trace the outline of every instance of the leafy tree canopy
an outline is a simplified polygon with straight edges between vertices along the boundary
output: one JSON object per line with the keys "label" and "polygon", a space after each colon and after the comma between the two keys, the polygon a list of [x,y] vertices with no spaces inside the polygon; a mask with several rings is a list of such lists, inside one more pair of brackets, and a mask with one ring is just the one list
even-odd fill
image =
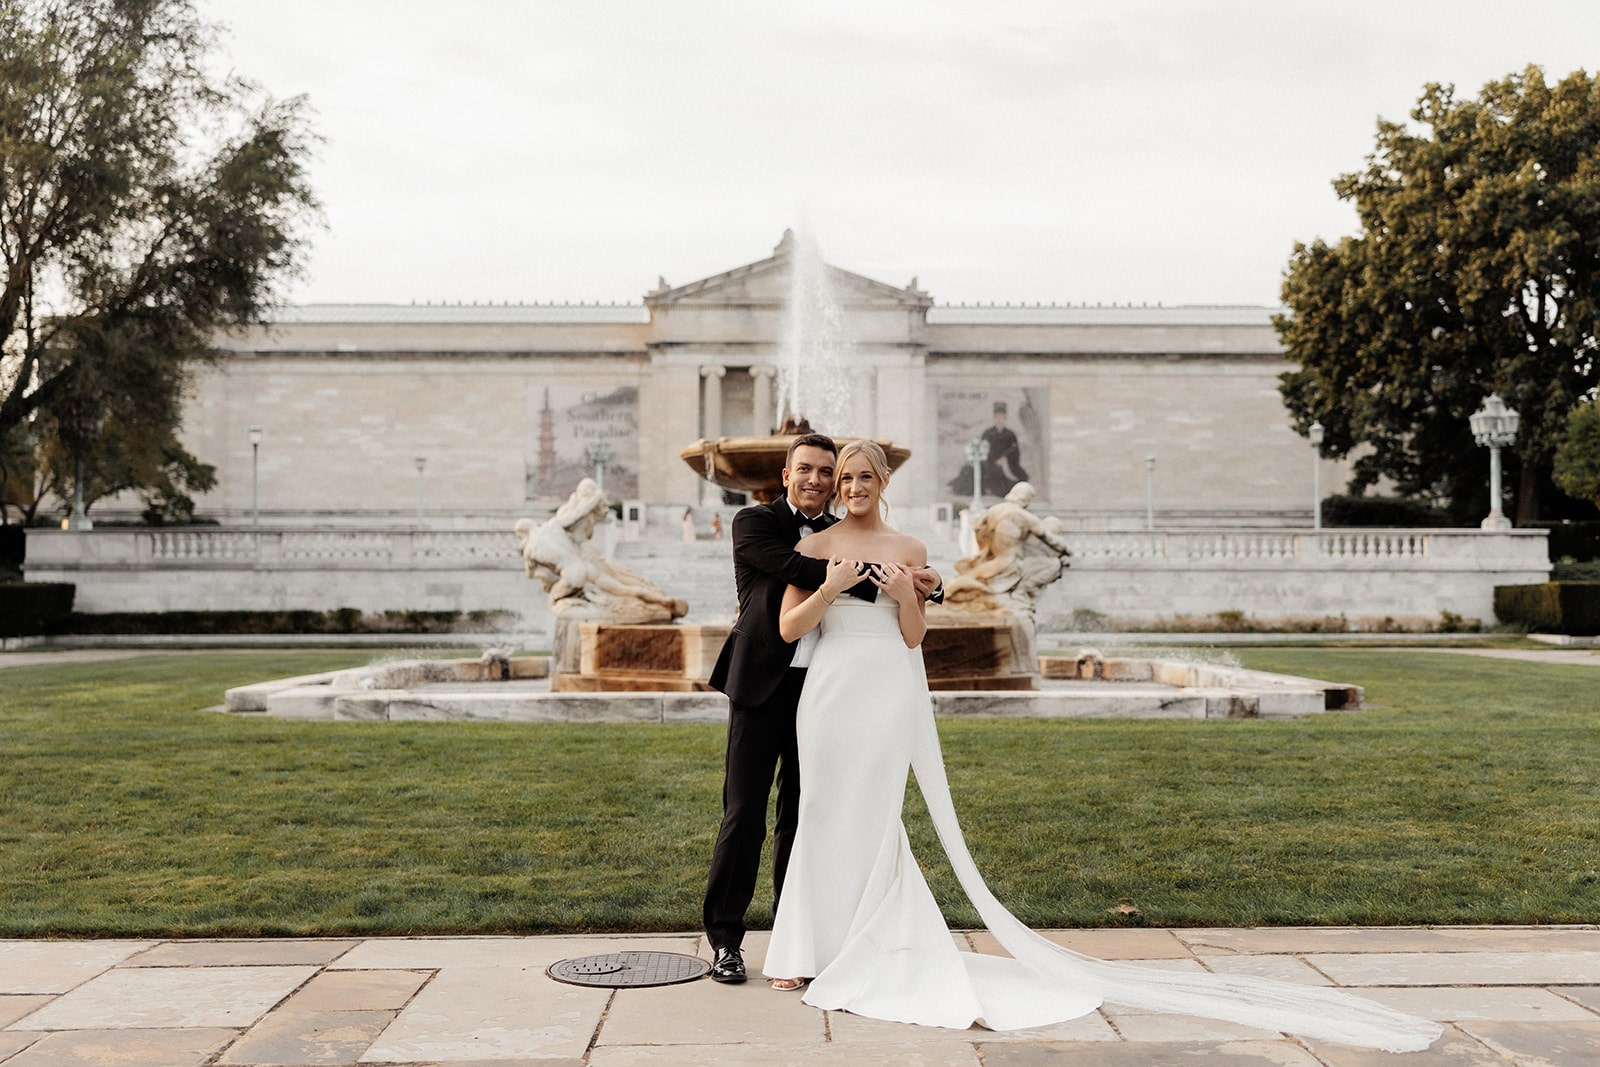
{"label": "leafy tree canopy", "polygon": [[208,357],[216,331],[260,321],[282,281],[294,272],[302,246],[302,223],[316,207],[304,173],[311,140],[303,100],[272,101],[238,79],[213,79],[203,67],[217,31],[199,20],[190,0],[15,0],[0,6],[0,322],[0,444],[32,439],[47,482],[60,486],[63,457],[84,461],[87,495],[131,487],[154,491],[205,489],[205,467],[176,444],[183,394],[194,366]]}
{"label": "leafy tree canopy", "polygon": [[1555,454],[1554,473],[1556,484],[1569,495],[1591,502],[1600,509],[1600,399],[1592,399],[1572,409],[1569,415],[1564,437]]}
{"label": "leafy tree canopy", "polygon": [[1484,451],[1474,445],[1467,419],[1495,391],[1523,416],[1508,480],[1516,486],[1518,520],[1530,521],[1549,505],[1552,463],[1572,406],[1600,381],[1595,349],[1600,328],[1600,81],[1579,70],[1552,86],[1536,66],[1486,86],[1475,100],[1457,100],[1452,87],[1429,84],[1406,125],[1381,120],[1367,167],[1333,182],[1338,195],[1356,206],[1361,233],[1337,242],[1295,246],[1282,291],[1289,313],[1274,320],[1289,357],[1301,367],[1281,377],[1281,392],[1302,433],[1316,420],[1325,425],[1324,455],[1356,455],[1351,490],[1359,493],[1386,476],[1403,493],[1451,504],[1462,517],[1484,511]]}

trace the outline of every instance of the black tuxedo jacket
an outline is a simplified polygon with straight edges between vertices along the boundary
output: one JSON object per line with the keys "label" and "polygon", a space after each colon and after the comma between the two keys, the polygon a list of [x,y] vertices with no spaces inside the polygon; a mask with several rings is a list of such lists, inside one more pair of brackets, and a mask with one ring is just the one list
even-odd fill
{"label": "black tuxedo jacket", "polygon": [[[764,703],[772,696],[791,661],[797,642],[784,642],[779,633],[779,619],[784,592],[789,585],[815,590],[826,579],[827,561],[805,557],[795,551],[801,519],[784,497],[770,503],[743,508],[732,522],[733,559],[739,609],[737,619],[710,675],[710,686],[726,694],[733,702],[750,708]],[[814,530],[825,529],[837,520],[825,515],[808,522]]]}

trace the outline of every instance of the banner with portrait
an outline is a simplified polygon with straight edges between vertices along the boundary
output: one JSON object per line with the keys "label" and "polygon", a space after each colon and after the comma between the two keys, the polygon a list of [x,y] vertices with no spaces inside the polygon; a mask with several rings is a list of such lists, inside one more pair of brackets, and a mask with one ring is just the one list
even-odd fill
{"label": "banner with portrait", "polygon": [[[943,490],[953,501],[971,500],[976,476],[981,497],[989,502],[1002,497],[1020,480],[1031,483],[1042,501],[1048,498],[1048,389],[1043,387],[965,388],[944,387],[937,393],[937,462]],[[975,467],[969,458],[969,448],[982,457]]]}

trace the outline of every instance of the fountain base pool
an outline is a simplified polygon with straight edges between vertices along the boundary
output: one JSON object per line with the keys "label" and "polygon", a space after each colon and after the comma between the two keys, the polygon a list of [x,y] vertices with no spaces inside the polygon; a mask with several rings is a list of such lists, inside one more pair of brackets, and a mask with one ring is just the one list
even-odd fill
{"label": "fountain base pool", "polygon": [[[265,682],[226,691],[226,711],[325,721],[454,721],[707,723],[727,721],[727,700],[721,693],[702,691],[555,691],[549,682],[547,657],[486,657],[478,659],[405,661]],[[939,717],[1126,718],[1290,718],[1361,707],[1361,687],[1222,666],[1157,658],[1111,658],[1087,649],[1076,657],[1041,656],[1040,689],[1009,691],[934,691],[933,710]]]}

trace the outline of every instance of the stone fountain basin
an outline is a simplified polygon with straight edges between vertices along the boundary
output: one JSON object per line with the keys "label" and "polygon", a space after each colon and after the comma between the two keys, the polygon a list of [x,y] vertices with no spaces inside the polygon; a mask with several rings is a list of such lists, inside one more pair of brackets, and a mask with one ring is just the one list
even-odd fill
{"label": "stone fountain basin", "polygon": [[[333,721],[473,721],[664,723],[726,723],[727,698],[716,692],[551,692],[547,656],[490,659],[403,661],[260,683],[227,690],[225,710],[295,719]],[[1230,667],[1158,658],[1108,658],[1084,654],[1077,657],[1040,657],[1041,689],[1022,691],[945,691],[933,693],[934,715],[947,718],[1146,718],[1150,719],[1289,718],[1361,707],[1361,687]]]}
{"label": "stone fountain basin", "polygon": [[[722,437],[715,440],[701,439],[681,450],[680,457],[700,476],[723,488],[752,493],[763,502],[773,499],[781,486],[781,475],[788,448],[796,435],[779,435]],[[892,471],[897,470],[910,456],[910,450],[886,440],[874,439],[884,450]],[[833,437],[840,448],[855,437]]]}

